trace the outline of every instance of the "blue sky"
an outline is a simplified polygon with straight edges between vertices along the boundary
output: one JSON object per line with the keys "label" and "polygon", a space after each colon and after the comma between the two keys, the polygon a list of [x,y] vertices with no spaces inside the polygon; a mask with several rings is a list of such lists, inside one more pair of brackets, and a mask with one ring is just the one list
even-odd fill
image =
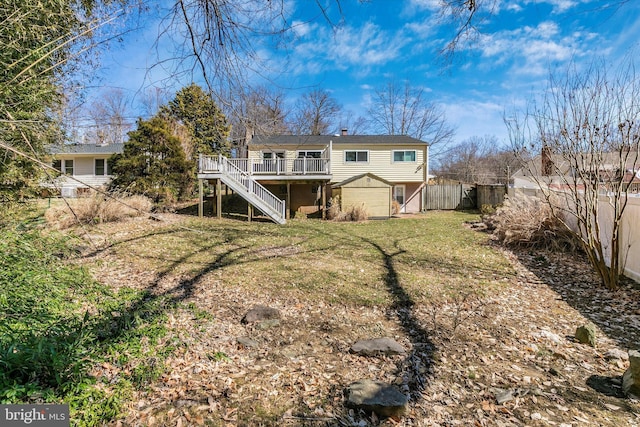
{"label": "blue sky", "polygon": [[[256,40],[255,48],[268,66],[263,72],[270,79],[262,83],[276,85],[286,92],[292,102],[303,92],[314,86],[330,91],[343,107],[357,115],[365,115],[374,91],[390,79],[409,82],[411,86],[423,88],[445,112],[448,120],[457,130],[455,140],[459,142],[472,136],[496,135],[501,142],[507,143],[507,133],[502,118],[504,113],[523,106],[545,86],[550,70],[564,68],[571,62],[584,67],[597,58],[614,63],[637,51],[640,28],[640,1],[632,0],[619,7],[608,6],[615,1],[583,0],[500,0],[490,20],[481,25],[478,43],[462,45],[448,65],[438,53],[451,38],[451,28],[437,20],[438,0],[372,0],[362,3],[355,0],[341,0],[339,11],[335,0],[327,1],[331,26],[321,15],[315,0],[286,0],[286,18],[293,24],[294,36],[286,48],[275,49],[264,41]],[[127,35],[121,45],[115,45],[102,57],[103,67],[98,73],[100,86],[124,88],[131,96],[139,96],[141,89],[154,84],[170,85],[176,91],[191,78],[186,76],[179,80],[168,78],[169,71],[157,66],[150,74],[147,69],[170,51],[168,45],[154,46],[158,31],[159,18],[149,16],[140,29]]]}

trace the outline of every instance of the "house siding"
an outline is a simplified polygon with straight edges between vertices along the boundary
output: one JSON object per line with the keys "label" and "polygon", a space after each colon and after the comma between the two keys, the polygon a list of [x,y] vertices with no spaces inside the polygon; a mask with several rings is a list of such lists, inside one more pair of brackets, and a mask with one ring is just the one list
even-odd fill
{"label": "house siding", "polygon": [[[336,183],[341,182],[351,177],[365,173],[372,173],[381,178],[391,182],[423,182],[425,173],[424,168],[424,158],[426,146],[416,146],[380,145],[371,146],[338,144],[334,143],[332,153],[331,160],[332,182]],[[366,163],[349,163],[345,162],[345,151],[368,151],[370,160]],[[416,162],[393,162],[393,152],[400,150],[416,150]]]}
{"label": "house siding", "polygon": [[74,168],[73,179],[65,176],[58,177],[55,181],[57,187],[73,187],[77,188],[98,187],[107,185],[113,179],[112,175],[95,175],[95,159],[105,159],[105,167],[107,161],[110,156],[106,155],[100,155],[93,157],[82,156],[82,157],[67,154],[65,155],[56,155],[55,158],[63,161],[68,160],[73,160]]}

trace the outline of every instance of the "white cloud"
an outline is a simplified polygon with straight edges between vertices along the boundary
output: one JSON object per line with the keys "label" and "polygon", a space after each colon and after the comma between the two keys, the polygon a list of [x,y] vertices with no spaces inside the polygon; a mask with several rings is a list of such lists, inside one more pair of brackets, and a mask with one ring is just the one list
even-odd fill
{"label": "white cloud", "polygon": [[290,70],[298,74],[307,73],[317,74],[332,69],[344,70],[354,69],[364,76],[372,66],[383,65],[398,58],[401,51],[410,41],[403,30],[393,32],[384,30],[379,26],[371,22],[367,22],[358,27],[348,26],[339,27],[335,32],[322,26],[306,25],[300,25],[299,37],[294,49],[294,53],[291,57],[292,64]]}
{"label": "white cloud", "polygon": [[400,50],[405,44],[401,37],[395,36],[382,30],[378,25],[368,22],[362,28],[345,27],[340,29],[336,34],[333,41],[329,46],[328,53],[339,62],[345,61],[351,65],[355,65],[360,64],[365,66],[384,63],[397,57]]}
{"label": "white cloud", "polygon": [[[592,2],[592,0],[523,0],[522,3],[526,5],[532,4],[536,5],[540,5],[545,4],[552,6],[553,13],[559,14],[566,12],[571,9],[575,8],[583,4],[587,4]],[[520,4],[517,6],[521,8]]]}
{"label": "white cloud", "polygon": [[482,36],[478,48],[484,58],[491,59],[491,65],[498,65],[508,63],[513,63],[513,72],[528,75],[538,75],[547,73],[550,64],[559,62],[563,62],[589,54],[595,34],[578,31],[574,31],[566,35],[562,35],[557,24],[551,21],[545,21],[534,27],[527,26],[514,30],[502,31]]}
{"label": "white cloud", "polygon": [[420,11],[427,10],[433,12],[439,11],[442,6],[442,0],[410,0],[406,5],[405,9],[405,13],[411,13],[416,11]]}
{"label": "white cloud", "polygon": [[304,37],[311,33],[318,25],[313,25],[307,22],[297,21],[292,21],[291,28],[296,36],[297,37]]}

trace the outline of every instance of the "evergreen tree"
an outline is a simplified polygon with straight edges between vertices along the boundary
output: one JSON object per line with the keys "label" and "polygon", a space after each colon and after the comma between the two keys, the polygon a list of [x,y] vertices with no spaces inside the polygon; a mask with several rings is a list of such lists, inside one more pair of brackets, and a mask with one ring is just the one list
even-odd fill
{"label": "evergreen tree", "polygon": [[115,155],[111,159],[114,178],[111,184],[112,188],[119,189],[138,194],[144,194],[152,198],[156,202],[169,202],[189,196],[193,187],[193,166],[187,161],[179,138],[173,135],[169,123],[163,118],[157,116],[147,120],[138,119],[137,129],[128,133],[129,139],[125,144],[123,153]]}
{"label": "evergreen tree", "polygon": [[181,89],[169,103],[161,109],[161,115],[174,120],[185,127],[190,135],[191,149],[186,151],[192,153],[193,158],[197,158],[198,154],[212,155],[217,154],[229,155],[231,146],[229,139],[230,127],[224,114],[218,107],[211,96],[196,84],[192,84]]}
{"label": "evergreen tree", "polygon": [[[79,1],[41,0],[3,0],[0,4],[0,86],[0,143],[34,157],[43,157],[46,145],[63,139],[61,125],[53,113],[61,103],[64,86],[70,75],[78,75],[84,58],[99,31],[87,30],[96,26],[103,16],[109,15],[116,6],[112,0],[85,0]],[[42,169],[38,164],[10,150],[0,147],[0,200],[13,200],[32,195],[38,190]]]}

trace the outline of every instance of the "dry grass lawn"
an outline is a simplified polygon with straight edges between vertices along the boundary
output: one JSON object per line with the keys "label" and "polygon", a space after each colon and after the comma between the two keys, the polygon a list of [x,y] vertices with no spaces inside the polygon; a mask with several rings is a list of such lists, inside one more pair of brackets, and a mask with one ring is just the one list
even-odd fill
{"label": "dry grass lawn", "polygon": [[[115,425],[240,425],[244,426],[403,425],[407,426],[494,425],[620,426],[637,424],[638,403],[619,394],[618,382],[627,362],[605,358],[606,351],[616,348],[626,351],[635,341],[640,323],[634,317],[622,322],[615,312],[591,311],[594,304],[625,302],[625,310],[637,310],[638,292],[631,284],[615,297],[600,291],[582,260],[561,255],[507,252],[493,245],[489,235],[465,228],[464,222],[477,219],[477,215],[457,212],[435,212],[413,218],[359,223],[339,223],[315,220],[294,220],[285,225],[164,215],[162,222],[138,217],[121,223],[94,225],[85,236],[87,248],[77,262],[88,266],[95,278],[115,288],[129,287],[149,290],[153,296],[172,299],[176,308],[168,316],[169,339],[178,349],[164,362],[164,374],[137,392]],[[411,397],[411,409],[405,418],[380,420],[375,415],[355,412],[344,407],[343,389],[349,384],[364,377],[394,383]],[[367,358],[349,353],[350,346],[359,338],[392,337],[407,349],[407,356]],[[282,322],[272,328],[240,324],[243,314],[257,303],[281,310]],[[590,319],[599,326],[599,347],[594,349],[572,341],[573,330]],[[94,374],[109,383],[124,367],[96,367]],[[510,390],[513,398],[503,404],[496,403],[496,394]],[[238,338],[251,338],[257,345],[247,347],[238,343]]]}

